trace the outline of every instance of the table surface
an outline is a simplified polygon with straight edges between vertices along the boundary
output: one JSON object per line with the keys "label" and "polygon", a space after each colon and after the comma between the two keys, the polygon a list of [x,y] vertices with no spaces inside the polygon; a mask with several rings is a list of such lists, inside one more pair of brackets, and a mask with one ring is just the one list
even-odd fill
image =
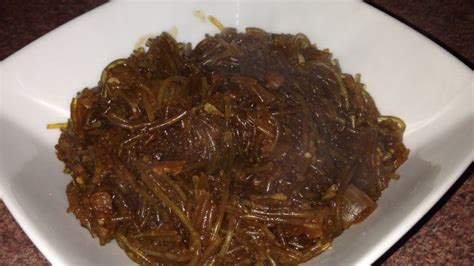
{"label": "table surface", "polygon": [[[378,264],[391,265],[420,264],[453,264],[474,265],[474,257],[474,182],[473,165],[470,166],[440,201],[401,239],[375,263]],[[406,0],[371,0],[369,3],[388,13],[422,33],[452,53],[473,69],[474,61],[474,5],[474,1],[468,0],[437,1],[427,0],[412,1]],[[78,1],[68,0],[56,1],[52,0],[26,1],[2,0],[0,4],[0,61],[34,40],[75,17],[103,3],[103,0],[88,0]],[[45,265],[50,264],[32,243],[15,221],[1,200],[0,203],[0,265],[21,265],[26,264]]]}

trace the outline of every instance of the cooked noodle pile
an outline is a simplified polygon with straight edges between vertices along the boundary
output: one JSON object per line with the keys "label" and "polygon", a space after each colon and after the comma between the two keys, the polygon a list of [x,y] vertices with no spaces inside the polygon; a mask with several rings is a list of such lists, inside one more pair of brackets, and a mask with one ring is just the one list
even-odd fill
{"label": "cooked noodle pile", "polygon": [[228,27],[215,36],[206,36],[194,49],[188,44],[178,43],[167,33],[147,41],[147,49],[136,49],[129,58],[116,60],[105,68],[97,87],[81,91],[71,102],[71,118],[63,130],[57,146],[57,155],[66,165],[65,171],[74,178],[67,188],[69,209],[102,245],[115,239],[133,261],[140,263],[214,265],[235,263],[260,265],[297,264],[313,258],[329,247],[332,240],[352,224],[362,221],[375,209],[375,201],[391,179],[398,178],[394,171],[407,159],[408,151],[402,143],[404,124],[399,118],[380,115],[372,99],[357,76],[343,74],[328,50],[318,50],[304,35],[271,34],[256,28],[247,28],[244,34]]}

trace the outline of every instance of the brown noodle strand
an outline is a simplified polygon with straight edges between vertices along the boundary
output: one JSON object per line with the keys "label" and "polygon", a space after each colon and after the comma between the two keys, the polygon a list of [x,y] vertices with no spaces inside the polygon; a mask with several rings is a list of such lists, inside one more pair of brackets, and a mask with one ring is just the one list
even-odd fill
{"label": "brown noodle strand", "polygon": [[58,158],[65,163],[64,173],[73,176],[66,190],[69,203],[68,212],[72,212],[84,227],[103,245],[114,239],[132,260],[138,263],[164,265],[217,265],[230,264],[253,265],[294,265],[310,260],[330,247],[332,240],[353,224],[363,221],[376,207],[376,201],[390,181],[399,177],[394,171],[407,159],[408,151],[402,141],[406,125],[400,118],[380,114],[359,76],[344,74],[328,49],[320,50],[303,34],[273,34],[257,28],[247,28],[244,34],[228,28],[210,15],[209,19],[221,32],[213,36],[208,35],[193,48],[190,44],[178,43],[167,33],[147,40],[148,49],[137,49],[128,58],[116,60],[106,66],[96,87],[82,90],[72,101],[70,120],[66,123],[50,124],[46,127],[61,129],[61,136],[56,146]]}

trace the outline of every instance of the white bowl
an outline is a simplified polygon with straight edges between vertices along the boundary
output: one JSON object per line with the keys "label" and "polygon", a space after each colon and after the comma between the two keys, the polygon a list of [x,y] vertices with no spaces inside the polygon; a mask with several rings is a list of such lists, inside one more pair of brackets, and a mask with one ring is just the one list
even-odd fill
{"label": "white bowl", "polygon": [[368,264],[373,262],[409,229],[448,189],[473,159],[473,74],[470,69],[432,42],[394,19],[363,3],[355,1],[286,2],[282,1],[160,2],[149,3],[113,2],[104,5],[70,22],[48,34],[3,61],[0,66],[0,192],[5,203],[25,232],[53,264],[126,264],[131,263],[122,251],[114,243],[101,247],[79,223],[72,214],[66,214],[67,202],[64,190],[71,177],[62,174],[62,163],[56,159],[54,147],[60,132],[44,129],[47,123],[65,121],[69,115],[68,106],[75,93],[86,86],[96,86],[102,68],[114,59],[128,56],[139,38],[146,34],[158,34],[176,27],[179,41],[190,41],[195,44],[207,33],[214,33],[218,30],[208,22],[202,22],[193,15],[193,10],[201,10],[218,18],[226,25],[243,29],[248,26],[256,26],[272,32],[305,33],[321,48],[328,47],[340,61],[343,70],[351,74],[360,73],[381,112],[402,117],[407,123],[405,142],[411,150],[410,158],[399,171],[402,179],[391,183],[378,202],[378,209],[362,224],[353,226],[334,241],[332,249],[309,262],[329,265],[344,264]]}

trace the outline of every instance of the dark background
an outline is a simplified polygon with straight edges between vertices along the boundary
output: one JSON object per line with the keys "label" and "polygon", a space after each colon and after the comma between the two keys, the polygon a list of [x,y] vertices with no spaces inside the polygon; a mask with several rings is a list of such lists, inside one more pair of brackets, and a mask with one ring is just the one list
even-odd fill
{"label": "dark background", "polygon": [[[376,264],[398,265],[415,264],[453,264],[474,265],[474,182],[473,165],[470,166],[447,193],[409,232],[378,260]],[[372,0],[367,2],[398,19],[431,39],[450,52],[472,69],[474,65],[474,0],[420,0],[416,1],[404,0]],[[0,0],[0,61],[49,31],[105,2],[100,0],[75,1],[71,0],[53,1],[54,0],[24,1]],[[49,264],[44,257],[31,242],[14,220],[4,204],[0,200],[0,265],[34,264],[36,265]]]}

